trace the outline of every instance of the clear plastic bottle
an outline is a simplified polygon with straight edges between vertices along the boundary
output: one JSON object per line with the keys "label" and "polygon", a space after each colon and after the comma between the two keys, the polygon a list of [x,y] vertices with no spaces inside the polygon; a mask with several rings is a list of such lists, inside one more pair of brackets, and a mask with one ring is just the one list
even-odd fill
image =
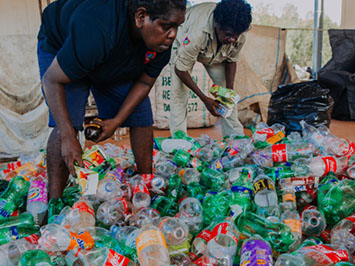
{"label": "clear plastic bottle", "polygon": [[27,197],[27,203],[26,207],[27,211],[33,215],[34,219],[37,224],[42,224],[44,218],[48,207],[47,204],[48,204],[47,189],[47,182],[46,178],[40,175],[39,176],[31,178],[31,182]]}
{"label": "clear plastic bottle", "polygon": [[199,159],[204,162],[209,163],[213,160],[214,156],[214,152],[213,151],[210,147],[211,146],[206,146],[201,148],[200,148],[195,151],[194,152],[194,156],[198,158]]}
{"label": "clear plastic bottle", "polygon": [[228,156],[231,158],[237,154],[238,154],[239,157],[244,160],[254,149],[253,140],[250,138],[235,138],[237,139],[233,139],[229,142],[228,147],[231,149],[226,153],[230,155]]}
{"label": "clear plastic bottle", "polygon": [[355,179],[355,155],[351,155],[353,156],[350,156],[348,163],[347,176],[352,179]]}
{"label": "clear plastic bottle", "polygon": [[150,206],[151,200],[151,199],[149,191],[142,179],[139,175],[137,175],[130,180],[130,183],[132,187],[132,193],[133,197],[132,199],[132,203],[135,209],[138,210],[141,208]]}
{"label": "clear plastic bottle", "polygon": [[310,236],[314,236],[314,237],[318,236],[325,230],[326,226],[326,221],[322,213],[320,212],[316,209],[308,209],[303,211],[301,216],[302,220],[302,233],[305,235]]}
{"label": "clear plastic bottle", "polygon": [[296,204],[296,197],[294,189],[294,188],[291,183],[287,184],[282,188],[282,200],[284,205],[287,205],[287,208],[290,209],[296,209],[297,205]]}
{"label": "clear plastic bottle", "polygon": [[169,217],[163,217],[160,222],[158,227],[161,231],[165,237],[167,245],[170,246],[176,246],[181,244],[187,240],[188,238],[188,232],[189,234],[188,228],[179,218]]}
{"label": "clear plastic bottle", "polygon": [[158,211],[152,208],[148,207],[143,207],[145,208],[141,208],[134,216],[134,222],[136,226],[141,227],[145,224],[152,224],[157,227],[160,221],[160,215]]}
{"label": "clear plastic bottle", "polygon": [[291,244],[289,250],[292,251],[294,250],[301,244],[302,240],[302,232],[301,219],[298,213],[295,209],[289,209],[282,213],[281,218],[280,218],[282,222],[283,223],[287,225],[291,228],[291,232],[294,237],[295,241],[292,245]]}
{"label": "clear plastic bottle", "polygon": [[347,174],[350,178],[355,179],[355,164],[351,165],[347,170]]}
{"label": "clear plastic bottle", "polygon": [[199,183],[201,178],[201,174],[200,173],[197,169],[193,168],[184,168],[179,171],[179,175],[184,183],[187,185],[194,182]]}
{"label": "clear plastic bottle", "polygon": [[324,142],[326,138],[330,133],[329,134],[329,129],[324,126],[319,127],[317,128],[309,124],[308,124],[303,120],[299,122],[302,128],[302,135],[304,140],[311,143],[317,147],[322,147]]}
{"label": "clear plastic bottle", "polygon": [[38,241],[39,245],[42,250],[54,252],[61,251],[68,251],[79,248],[84,249],[89,249],[93,248],[95,243],[93,238],[89,232],[85,231],[78,234],[67,230],[67,229],[60,225],[54,224],[49,224],[41,227],[41,236]]}
{"label": "clear plastic bottle", "polygon": [[352,215],[342,220],[332,228],[331,233],[331,243],[345,246],[349,251],[350,253],[354,253],[355,249],[355,235],[354,237],[355,229],[355,215]]}
{"label": "clear plastic bottle", "polygon": [[232,184],[242,176],[244,176],[246,172],[250,180],[251,181],[258,175],[260,170],[259,169],[256,165],[246,165],[244,166],[231,169],[228,171],[229,181]]}
{"label": "clear plastic bottle", "polygon": [[278,258],[276,262],[275,266],[283,266],[287,265],[294,266],[327,266],[333,265],[341,261],[350,261],[352,258],[348,251],[341,247],[338,249],[337,247],[330,245],[325,245],[321,244],[319,245],[315,245],[301,248],[294,252],[290,254],[286,253],[287,254],[281,254]]}
{"label": "clear plastic bottle", "polygon": [[114,199],[103,202],[98,208],[96,214],[97,221],[98,221],[105,225],[105,226],[109,226],[117,223],[120,221],[124,221],[125,217],[125,209],[122,203],[116,199],[114,197]]}
{"label": "clear plastic bottle", "polygon": [[141,266],[170,266],[170,259],[166,243],[165,238],[161,231],[153,225],[149,224],[145,224],[141,229],[139,234],[136,240],[136,246],[139,262]]}
{"label": "clear plastic bottle", "polygon": [[35,234],[32,235],[21,239],[19,239],[11,242],[0,246],[0,250],[1,264],[3,266],[16,266],[20,260],[22,254],[29,250],[33,250],[37,248],[38,242],[39,237]]}
{"label": "clear plastic bottle", "polygon": [[298,158],[302,158],[304,157],[308,158],[314,154],[315,150],[314,146],[307,143],[302,143],[297,145],[293,144],[287,144],[275,144],[262,150],[255,151],[251,155],[252,160],[258,165],[264,167],[273,167],[274,163],[279,162],[283,162],[292,161]]}
{"label": "clear plastic bottle", "polygon": [[202,226],[203,218],[203,209],[202,205],[199,200],[195,199],[197,198],[188,197],[183,200],[180,204],[179,209],[179,218],[188,226],[189,232],[194,233],[198,233],[200,230]]}
{"label": "clear plastic bottle", "polygon": [[170,255],[171,262],[171,266],[187,266],[190,262],[191,264],[191,260],[187,254],[183,253],[178,253],[180,254]]}
{"label": "clear plastic bottle", "polygon": [[355,236],[351,233],[349,231],[343,230],[339,230],[331,233],[331,244],[337,245],[338,246],[342,246],[346,248],[351,254],[353,254],[355,250]]}
{"label": "clear plastic bottle", "polygon": [[254,195],[254,201],[257,207],[257,213],[265,218],[269,217],[273,217],[277,220],[280,215],[279,211],[277,193],[276,195],[275,184],[271,178],[263,174],[261,174],[254,179],[253,185],[255,197]]}
{"label": "clear plastic bottle", "polygon": [[119,183],[113,179],[111,178],[102,178],[104,179],[100,180],[98,184],[96,196],[99,201],[106,201],[120,194],[120,192]]}
{"label": "clear plastic bottle", "polygon": [[[238,234],[237,229],[233,222],[229,217],[223,221],[219,223],[217,222],[213,222],[206,228],[199,233],[195,238],[192,243],[189,255],[193,261],[202,256],[206,254],[212,255],[215,259],[220,260],[221,263],[226,261],[229,262],[229,254],[234,253],[238,244],[238,240],[237,238]],[[214,238],[213,242],[209,248],[208,244]]]}
{"label": "clear plastic bottle", "polygon": [[94,250],[83,253],[81,256],[76,256],[72,254],[66,257],[66,262],[68,265],[79,266],[98,266],[115,265],[136,266],[137,264],[130,260],[126,257],[109,248],[99,248]]}
{"label": "clear plastic bottle", "polygon": [[135,226],[121,226],[113,225],[110,230],[111,236],[119,242],[120,246],[124,249],[128,250],[130,252],[136,253],[136,239],[140,232],[139,228]]}
{"label": "clear plastic bottle", "polygon": [[203,256],[193,261],[192,263],[188,264],[188,266],[215,266],[217,265],[217,261],[214,257],[206,255]]}
{"label": "clear plastic bottle", "polygon": [[282,125],[278,123],[276,123],[269,127],[266,123],[262,122],[260,122],[256,125],[255,129],[256,129],[254,133],[253,134],[253,138],[256,142],[259,141],[265,141],[276,134],[280,131],[285,132],[285,126]]}
{"label": "clear plastic bottle", "polygon": [[344,230],[349,232],[353,234],[355,233],[355,215],[352,215],[348,217],[343,219],[337,224],[332,228],[332,233],[336,232],[334,231]]}
{"label": "clear plastic bottle", "polygon": [[273,265],[272,250],[272,249],[268,242],[258,235],[254,235],[243,242],[243,246],[242,247],[240,265],[246,265],[255,266],[260,265],[271,266]]}
{"label": "clear plastic bottle", "polygon": [[226,234],[218,234],[210,240],[207,244],[207,255],[211,256],[216,259],[218,265],[226,265],[232,266],[233,264],[233,256],[235,255],[237,248],[237,243],[233,238]]}
{"label": "clear plastic bottle", "polygon": [[70,214],[79,218],[77,220],[72,226],[71,230],[79,232],[84,228],[91,227],[95,226],[95,221],[96,223],[95,216],[95,212],[93,207],[89,201],[84,197],[82,197],[74,204],[72,208],[72,212],[77,214]]}
{"label": "clear plastic bottle", "polygon": [[163,178],[165,177],[159,175],[155,175],[151,181],[151,191],[157,194],[163,194],[166,189],[168,185],[168,183],[167,178]]}
{"label": "clear plastic bottle", "polygon": [[331,135],[326,138],[324,142],[324,147],[325,151],[334,156],[351,156],[355,151],[355,145],[352,141],[334,136],[335,135]]}
{"label": "clear plastic bottle", "polygon": [[342,174],[346,170],[348,158],[346,157],[341,157],[337,158],[328,156],[328,157],[317,156],[319,157],[307,158],[300,158],[295,160],[291,168],[294,172],[295,176],[301,177],[306,176],[310,176],[319,177],[323,176],[327,174],[331,171],[338,175]]}
{"label": "clear plastic bottle", "polygon": [[177,169],[177,165],[173,162],[170,160],[167,160],[160,162],[156,164],[155,169],[155,173],[158,174],[162,175],[162,176],[167,178],[174,174],[176,174],[175,173]]}

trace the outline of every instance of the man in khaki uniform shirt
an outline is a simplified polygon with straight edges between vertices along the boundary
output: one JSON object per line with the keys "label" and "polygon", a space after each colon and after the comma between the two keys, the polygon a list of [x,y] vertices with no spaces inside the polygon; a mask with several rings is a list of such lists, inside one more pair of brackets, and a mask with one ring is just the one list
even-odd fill
{"label": "man in khaki uniform shirt", "polygon": [[[191,77],[191,72],[196,61],[201,62],[204,66],[212,80],[216,84],[233,90],[236,70],[236,62],[238,61],[241,49],[246,41],[246,34],[251,22],[251,6],[243,0],[224,0],[217,4],[209,2],[200,4],[193,6],[187,10],[184,23],[179,28],[177,37],[174,42],[170,64],[171,68],[172,88],[172,96],[170,118],[170,131],[173,133],[178,130],[182,130],[186,132],[187,126],[187,107],[189,92],[189,88],[199,97],[206,106],[210,113],[215,116],[220,116],[217,111],[218,103],[204,94],[193,81]],[[243,127],[238,118],[238,110],[236,105],[231,115],[221,120],[223,137],[233,134],[244,135],[243,131]]]}

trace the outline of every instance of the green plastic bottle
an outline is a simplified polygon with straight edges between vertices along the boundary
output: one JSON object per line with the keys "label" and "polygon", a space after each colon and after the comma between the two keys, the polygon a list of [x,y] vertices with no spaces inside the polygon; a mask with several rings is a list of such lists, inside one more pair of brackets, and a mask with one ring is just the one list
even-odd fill
{"label": "green plastic bottle", "polygon": [[227,184],[227,178],[223,173],[218,171],[211,168],[204,168],[201,174],[201,180],[204,185],[209,188],[216,191],[219,191],[225,188]]}
{"label": "green plastic bottle", "polygon": [[49,256],[45,251],[39,250],[31,250],[26,252],[22,255],[22,256],[18,265],[19,266],[35,266],[39,265],[44,266],[51,266],[53,265]]}
{"label": "green plastic bottle", "polygon": [[195,182],[188,184],[186,187],[188,197],[192,197],[197,199],[200,201],[202,201],[207,191],[207,188],[204,186],[196,182]]}
{"label": "green plastic bottle", "polygon": [[253,213],[249,212],[247,213],[242,213],[237,220],[236,224],[239,231],[246,237],[250,237],[256,234],[260,235],[263,238],[270,243],[273,249],[279,252],[288,252],[289,246],[295,242],[295,238],[292,234],[290,227],[284,224],[270,221]]}
{"label": "green plastic bottle", "polygon": [[184,150],[180,149],[178,150],[174,150],[174,154],[173,161],[174,163],[181,167],[191,167],[195,168],[199,171],[201,172],[203,168],[204,165],[202,161],[197,158],[193,156],[188,152]]}
{"label": "green plastic bottle", "polygon": [[179,199],[183,190],[183,184],[182,180],[178,174],[174,174],[176,175],[173,175],[169,178],[168,185],[167,193],[168,197],[174,200]]}
{"label": "green plastic bottle", "polygon": [[17,226],[7,227],[0,229],[0,245],[1,245],[5,244],[14,240],[20,239],[36,233],[39,231],[38,228],[31,225],[19,225]]}
{"label": "green plastic bottle", "polygon": [[25,226],[35,226],[34,218],[33,218],[32,214],[28,213],[22,213],[21,215],[8,217],[0,220],[0,229],[21,225]]}
{"label": "green plastic bottle", "polygon": [[191,155],[190,153],[184,150],[180,149],[181,150],[175,150],[174,153],[173,162],[177,164],[177,165],[181,167],[185,167],[187,166],[190,159]]}
{"label": "green plastic bottle", "polygon": [[[344,180],[334,185],[329,190],[323,198],[322,201],[319,201],[318,202],[319,211],[322,212],[325,218],[328,225],[333,225],[340,221],[340,220],[349,216],[355,211],[355,200],[354,202],[355,194],[355,180]],[[319,200],[319,195],[317,199]]]}
{"label": "green plastic bottle", "polygon": [[10,182],[6,190],[1,194],[0,199],[0,219],[2,219],[11,216],[16,209],[25,201],[25,198],[29,189],[30,185],[29,179],[27,177],[19,176],[15,176]]}
{"label": "green plastic bottle", "polygon": [[327,174],[327,175],[319,184],[318,191],[317,195],[318,203],[321,203],[323,200],[328,191],[336,184],[340,182],[339,181],[336,176],[333,172],[331,172]]}
{"label": "green plastic bottle", "polygon": [[161,217],[166,216],[174,216],[177,214],[179,206],[172,199],[165,196],[157,196],[154,200],[152,206],[151,204],[151,208],[155,209],[160,213]]}
{"label": "green plastic bottle", "polygon": [[73,185],[75,186],[71,186],[64,189],[62,196],[62,200],[65,205],[68,206],[72,207],[77,200],[81,197],[80,189],[78,185]]}
{"label": "green plastic bottle", "polygon": [[251,210],[252,206],[253,186],[248,176],[248,171],[242,171],[242,172],[239,178],[232,184],[231,189],[232,194],[231,195],[230,206],[231,210],[231,214],[234,221],[241,213],[246,212]]}
{"label": "green plastic bottle", "polygon": [[54,222],[56,217],[61,211],[65,206],[62,199],[60,198],[56,199],[50,199],[48,203],[48,223],[52,223]]}
{"label": "green plastic bottle", "polygon": [[279,166],[268,168],[263,172],[268,176],[275,182],[277,182],[281,179],[294,177],[294,173],[291,168],[292,167],[288,166],[282,165],[283,166]]}
{"label": "green plastic bottle", "polygon": [[225,190],[223,191],[218,193],[214,191],[211,191],[207,192],[203,200],[203,217],[204,225],[207,226],[213,221],[218,221],[222,220],[229,215],[230,211],[229,205],[231,196],[231,192],[229,190]]}

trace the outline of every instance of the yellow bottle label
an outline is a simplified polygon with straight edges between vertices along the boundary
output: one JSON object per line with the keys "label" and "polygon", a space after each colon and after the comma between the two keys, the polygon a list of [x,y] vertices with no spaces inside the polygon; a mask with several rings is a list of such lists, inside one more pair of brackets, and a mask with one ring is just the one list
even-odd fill
{"label": "yellow bottle label", "polygon": [[295,196],[291,193],[287,193],[282,196],[283,202],[291,201],[296,202]]}
{"label": "yellow bottle label", "polygon": [[301,221],[296,219],[286,219],[282,222],[285,224],[290,227],[292,232],[294,232],[302,234],[302,232]]}
{"label": "yellow bottle label", "polygon": [[278,142],[285,137],[285,134],[281,131],[280,131],[273,136],[267,139],[266,142],[268,142],[270,144],[274,144]]}

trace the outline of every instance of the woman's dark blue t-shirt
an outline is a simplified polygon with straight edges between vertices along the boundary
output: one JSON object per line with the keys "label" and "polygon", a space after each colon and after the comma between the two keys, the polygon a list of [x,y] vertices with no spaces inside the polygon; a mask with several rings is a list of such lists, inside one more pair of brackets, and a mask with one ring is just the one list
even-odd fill
{"label": "woman's dark blue t-shirt", "polygon": [[48,6],[43,12],[41,29],[38,35],[39,40],[43,39],[41,49],[49,53],[56,54],[58,62],[64,72],[72,81],[87,78],[91,80],[96,86],[102,86],[113,83],[130,81],[134,80],[144,72],[155,79],[160,73],[163,67],[169,62],[170,54],[170,49],[162,53],[156,53],[148,50],[143,41],[133,42],[130,37],[129,30],[129,20],[127,10],[127,0],[57,0]]}

